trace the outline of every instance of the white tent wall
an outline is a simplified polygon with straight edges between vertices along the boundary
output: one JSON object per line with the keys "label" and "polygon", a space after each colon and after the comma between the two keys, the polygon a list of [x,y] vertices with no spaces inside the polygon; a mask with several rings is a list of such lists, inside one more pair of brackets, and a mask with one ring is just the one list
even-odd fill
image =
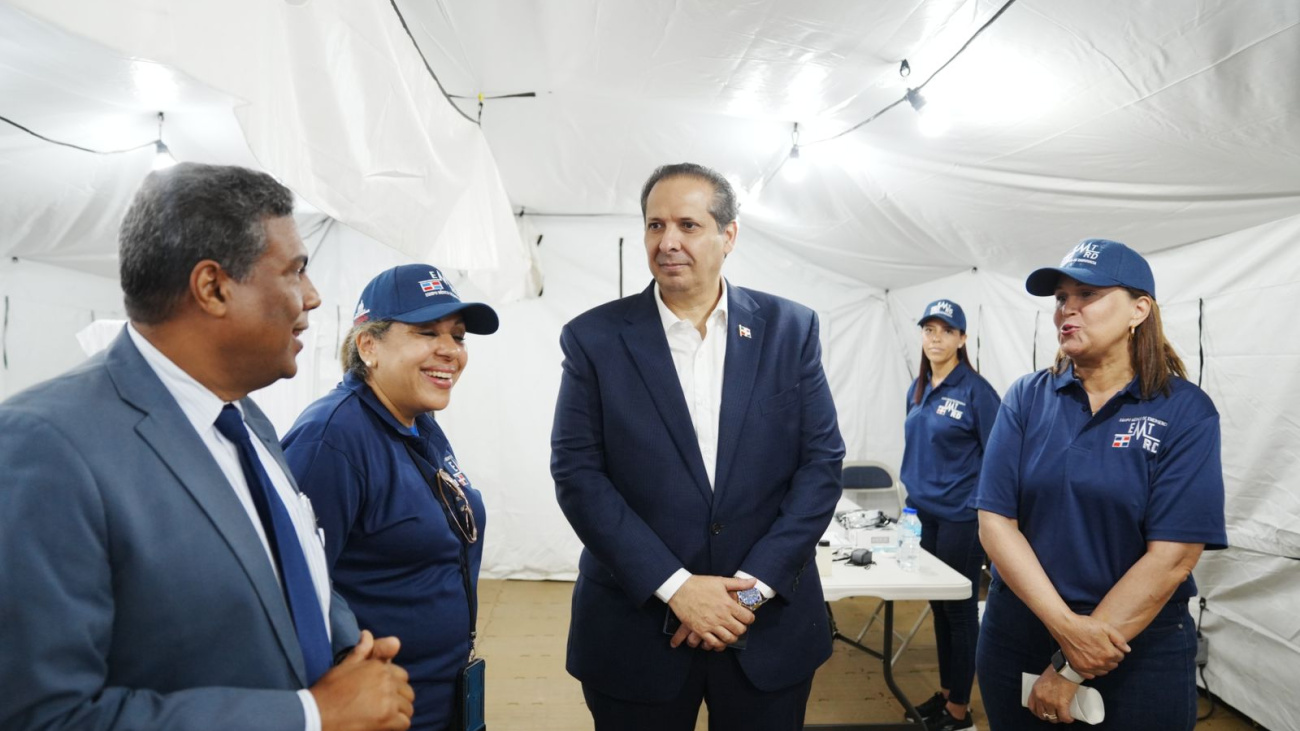
{"label": "white tent wall", "polygon": [[1210,661],[1204,673],[1212,691],[1269,729],[1300,729],[1300,707],[1294,701],[1294,675],[1300,664],[1300,561],[1300,452],[1300,343],[1291,335],[1300,299],[1300,215],[1152,256],[1170,334],[1196,381],[1202,344],[1205,364],[1200,380],[1221,413],[1229,550],[1204,554],[1195,573],[1206,605],[1203,631],[1211,638]]}
{"label": "white tent wall", "polygon": [[83,361],[85,356],[75,334],[98,319],[121,319],[124,315],[121,291],[116,280],[33,261],[8,258],[0,261],[0,381],[0,401],[27,387],[55,376]]}

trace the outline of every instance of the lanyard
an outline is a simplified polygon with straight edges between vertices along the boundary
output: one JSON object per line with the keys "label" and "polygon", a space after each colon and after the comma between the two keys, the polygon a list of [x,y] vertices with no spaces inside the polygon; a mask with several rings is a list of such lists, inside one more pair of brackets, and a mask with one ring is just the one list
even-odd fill
{"label": "lanyard", "polygon": [[[477,610],[475,593],[469,567],[468,554],[469,542],[463,535],[454,515],[450,511],[446,501],[438,495],[438,490],[436,468],[432,465],[413,448],[408,440],[404,439],[403,443],[417,468],[433,493],[434,500],[440,507],[449,524],[449,528],[460,544],[459,563],[469,610],[469,632],[470,642],[469,661],[474,661],[476,646],[476,626]],[[471,505],[468,510],[474,510]]]}

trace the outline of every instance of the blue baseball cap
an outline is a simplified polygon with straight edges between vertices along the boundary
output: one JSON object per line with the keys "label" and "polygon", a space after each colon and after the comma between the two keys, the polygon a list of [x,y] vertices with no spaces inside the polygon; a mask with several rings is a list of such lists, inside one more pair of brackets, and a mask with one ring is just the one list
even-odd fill
{"label": "blue baseball cap", "polygon": [[939,319],[962,332],[966,332],[966,320],[963,309],[956,303],[949,300],[941,299],[930,303],[926,306],[922,316],[917,324],[922,326],[928,319]]}
{"label": "blue baseball cap", "polygon": [[1120,286],[1144,292],[1152,297],[1156,298],[1154,278],[1149,265],[1143,257],[1123,243],[1102,239],[1087,239],[1072,248],[1057,267],[1040,268],[1029,275],[1024,286],[1030,294],[1038,296],[1050,296],[1054,293],[1060,275],[1064,275],[1084,284],[1096,286]]}
{"label": "blue baseball cap", "polygon": [[374,277],[363,290],[354,313],[354,325],[369,321],[394,321],[406,323],[421,323],[435,321],[458,313],[463,316],[467,332],[485,335],[494,333],[499,327],[499,318],[491,307],[483,303],[463,302],[451,283],[438,268],[425,264],[410,264],[391,268]]}

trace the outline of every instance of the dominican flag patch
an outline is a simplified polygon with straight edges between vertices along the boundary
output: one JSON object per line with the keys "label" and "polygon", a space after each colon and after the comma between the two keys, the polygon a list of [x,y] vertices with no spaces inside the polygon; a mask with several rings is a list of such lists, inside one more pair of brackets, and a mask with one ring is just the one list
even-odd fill
{"label": "dominican flag patch", "polygon": [[740,337],[745,338],[752,338],[752,334],[750,329],[743,325],[738,325],[738,332]]}
{"label": "dominican flag patch", "polygon": [[431,296],[444,290],[443,280],[434,272],[430,272],[430,279],[418,282],[426,296]]}
{"label": "dominican flag patch", "polygon": [[1125,448],[1129,446],[1132,438],[1132,434],[1117,434],[1112,444],[1112,447],[1117,448]]}

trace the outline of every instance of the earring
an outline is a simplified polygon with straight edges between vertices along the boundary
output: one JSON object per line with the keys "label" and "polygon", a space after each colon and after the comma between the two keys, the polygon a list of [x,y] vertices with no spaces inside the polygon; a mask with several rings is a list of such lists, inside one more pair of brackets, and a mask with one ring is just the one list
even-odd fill
{"label": "earring", "polygon": [[1130,339],[1131,339],[1135,336],[1136,326],[1137,325],[1131,325],[1130,328]]}

